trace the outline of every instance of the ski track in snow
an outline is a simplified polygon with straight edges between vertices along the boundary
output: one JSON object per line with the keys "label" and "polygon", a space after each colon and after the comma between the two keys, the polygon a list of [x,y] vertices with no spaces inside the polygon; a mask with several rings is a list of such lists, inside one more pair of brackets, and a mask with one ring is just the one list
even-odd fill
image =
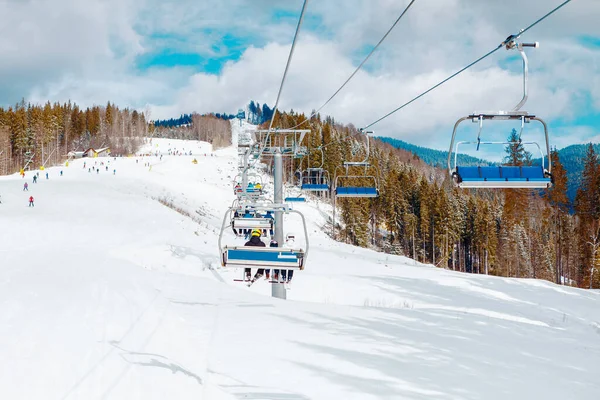
{"label": "ski track in snow", "polygon": [[[600,363],[600,291],[586,291],[535,280],[502,278],[462,274],[423,265],[405,257],[383,254],[332,241],[323,229],[330,227],[331,205],[316,199],[292,206],[306,214],[311,244],[305,271],[296,272],[286,301],[270,298],[270,283],[260,279],[251,288],[232,280],[240,271],[221,269],[216,242],[225,210],[233,201],[232,179],[239,173],[236,147],[213,151],[208,143],[154,138],[142,151],[163,153],[162,160],[154,156],[75,160],[67,166],[48,168],[49,180],[43,171],[37,184],[31,182],[32,172],[0,178],[0,245],[0,358],[0,399],[260,399],[283,400],[326,399],[596,399],[600,390],[597,374]],[[298,217],[286,216],[286,231],[303,236]],[[254,126],[232,123],[234,143]],[[87,172],[88,165],[110,160],[109,171]],[[186,156],[167,156],[169,148],[194,153]],[[225,243],[244,243],[226,231]],[[26,206],[29,195],[35,197],[35,208]],[[272,193],[271,181],[265,175],[266,191]],[[29,182],[29,192],[23,192],[23,182]]]}

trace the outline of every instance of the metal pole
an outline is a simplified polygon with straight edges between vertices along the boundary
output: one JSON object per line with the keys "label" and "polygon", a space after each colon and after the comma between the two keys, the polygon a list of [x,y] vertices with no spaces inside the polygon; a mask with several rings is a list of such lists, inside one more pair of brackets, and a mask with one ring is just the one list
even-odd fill
{"label": "metal pole", "polygon": [[[279,148],[275,148],[274,163],[274,204],[283,204],[283,167],[281,150]],[[279,247],[281,247],[283,242],[283,211],[275,211],[274,215],[275,219],[275,239],[277,242]],[[286,290],[283,283],[272,283],[272,297],[282,299],[286,299]]]}
{"label": "metal pole", "polygon": [[250,147],[249,149],[247,149],[244,155],[244,169],[242,173],[242,181],[241,186],[242,184],[242,190],[244,194],[246,193],[248,185],[248,175],[247,177],[248,171],[248,160],[250,151]]}

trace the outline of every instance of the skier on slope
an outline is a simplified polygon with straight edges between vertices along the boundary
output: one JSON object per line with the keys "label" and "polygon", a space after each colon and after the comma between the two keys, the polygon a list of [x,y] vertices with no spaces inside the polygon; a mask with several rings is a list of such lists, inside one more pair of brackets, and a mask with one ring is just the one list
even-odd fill
{"label": "skier on slope", "polygon": [[34,207],[34,200],[33,196],[30,196],[29,201],[29,207]]}
{"label": "skier on slope", "polygon": [[[266,247],[265,243],[261,239],[261,234],[262,234],[260,229],[253,229],[251,233],[251,237],[249,241],[245,243],[245,246],[254,247]],[[252,280],[251,275],[251,268],[245,268],[245,276],[247,280]],[[258,269],[254,279],[258,279],[255,277],[260,277],[264,273],[264,269]]]}
{"label": "skier on slope", "polygon": [[28,191],[28,184],[26,181],[24,184],[23,191]]}

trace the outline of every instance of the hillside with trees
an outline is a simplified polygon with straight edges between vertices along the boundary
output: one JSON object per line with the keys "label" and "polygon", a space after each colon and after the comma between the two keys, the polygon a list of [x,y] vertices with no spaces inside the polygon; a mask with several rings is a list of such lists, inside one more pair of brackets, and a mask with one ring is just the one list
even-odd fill
{"label": "hillside with trees", "polygon": [[8,109],[0,108],[0,174],[8,174],[16,172],[31,160],[31,168],[58,164],[65,160],[69,151],[83,151],[89,148],[110,147],[112,155],[123,155],[133,153],[139,146],[148,132],[148,126],[144,113],[126,108],[120,109],[109,101],[105,107],[99,106],[88,107],[84,109],[72,102],[37,105],[28,104],[23,101]]}
{"label": "hillside with trees", "polygon": [[258,125],[270,121],[273,115],[273,111],[266,103],[261,106],[259,102],[254,102],[256,101],[251,100],[248,106],[248,110],[247,119],[250,123]]}
{"label": "hillside with trees", "polygon": [[183,115],[177,119],[148,123],[143,112],[126,108],[122,109],[108,102],[106,106],[97,106],[82,108],[72,102],[38,105],[28,104],[22,101],[9,109],[0,108],[0,174],[4,175],[14,173],[25,167],[35,169],[45,166],[57,165],[65,161],[71,151],[84,151],[90,148],[110,147],[111,155],[120,156],[135,153],[142,143],[144,137],[164,137],[202,140],[212,143],[215,148],[231,145],[231,128],[228,116],[223,119],[224,114],[198,115],[200,114]]}
{"label": "hillside with trees", "polygon": [[[589,145],[587,144],[578,144],[576,145],[571,145],[559,150],[558,151],[564,167],[566,171],[569,184],[568,185],[567,193],[571,202],[574,202],[576,197],[577,191],[581,184],[581,177],[585,167],[584,162]],[[600,144],[593,144],[593,147],[596,154],[600,154]]]}
{"label": "hillside with trees", "polygon": [[[433,167],[410,151],[399,149],[378,139],[370,138],[372,172],[377,178],[380,197],[373,199],[338,199],[340,220],[336,230],[338,239],[363,247],[371,247],[390,253],[407,255],[419,261],[463,272],[525,278],[538,278],[581,287],[600,287],[600,167],[595,146],[587,145],[579,187],[575,197],[574,214],[569,213],[571,203],[568,196],[569,178],[559,151],[552,151],[554,186],[548,190],[468,190],[455,188],[446,170]],[[31,158],[31,168],[61,163],[69,151],[81,151],[91,147],[110,147],[114,156],[134,153],[145,137],[168,137],[209,141],[217,148],[231,144],[231,126],[227,120],[215,115],[190,114],[191,123],[171,126],[146,122],[145,114],[110,104],[83,109],[74,103],[33,105],[22,102],[6,109],[0,108],[0,174],[16,173]],[[301,128],[310,128],[312,133],[304,138],[311,157],[286,160],[286,180],[295,180],[293,171],[321,165],[321,147],[325,155],[323,166],[333,178],[344,161],[361,160],[365,155],[363,137],[353,125],[343,125],[328,117],[322,121],[319,115],[306,122],[306,116],[292,112],[275,115],[274,127],[288,128],[305,121]],[[506,147],[505,163],[512,165],[526,165],[532,162],[531,156],[519,144]],[[249,112],[248,118],[259,118],[257,107],[254,113]],[[509,132],[508,141],[516,132]]]}
{"label": "hillside with trees", "polygon": [[193,140],[201,140],[211,143],[215,149],[225,147],[231,145],[231,125],[228,118],[223,118],[222,115],[208,114],[202,115],[195,113],[188,115],[184,115],[179,119],[184,122],[178,125],[176,124],[157,124],[156,121],[151,123],[148,128],[150,137],[167,138]]}
{"label": "hillside with trees", "polygon": [[[555,184],[550,190],[470,190],[456,188],[445,170],[432,167],[409,152],[372,138],[370,160],[377,178],[380,196],[374,199],[339,198],[341,222],[337,228],[337,238],[361,247],[373,247],[386,252],[405,255],[422,262],[463,272],[523,278],[536,278],[583,287],[600,287],[600,258],[600,167],[595,156],[588,154],[576,214],[569,215],[568,180],[558,152],[552,151]],[[360,160],[364,155],[364,139],[354,127],[339,124],[329,117],[322,121],[318,115],[299,127],[313,132],[304,139],[311,155],[302,160],[286,160],[286,171],[319,166],[321,146],[325,154],[324,167],[332,178],[343,161]],[[506,146],[504,162],[511,165],[527,165],[533,161],[522,145]],[[274,127],[289,128],[307,119],[304,115],[292,112],[275,115]],[[515,132],[506,132],[509,142]],[[288,180],[293,179],[288,171]]]}
{"label": "hillside with trees", "polygon": [[[196,112],[191,114],[183,114],[178,118],[173,118],[162,120],[157,120],[151,121],[151,125],[156,127],[171,128],[175,128],[183,126],[192,124],[192,120],[194,115],[198,115]],[[229,120],[237,117],[233,114],[221,113],[208,113],[201,116],[214,117],[225,120]]]}

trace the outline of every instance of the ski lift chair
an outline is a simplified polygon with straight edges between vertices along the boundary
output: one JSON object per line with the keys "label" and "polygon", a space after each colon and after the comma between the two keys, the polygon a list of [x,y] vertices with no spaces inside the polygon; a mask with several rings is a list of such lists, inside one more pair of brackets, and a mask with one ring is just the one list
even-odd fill
{"label": "ski lift chair", "polygon": [[[550,147],[547,124],[541,119],[524,111],[519,111],[528,99],[527,87],[528,81],[528,60],[523,48],[529,47],[537,48],[540,43],[517,43],[519,36],[511,35],[503,43],[507,50],[518,50],[523,60],[523,96],[519,103],[510,111],[501,111],[493,113],[486,113],[472,114],[459,119],[454,126],[448,157],[448,167],[450,175],[457,186],[463,188],[549,188],[553,183],[553,178],[551,172]],[[462,144],[477,144],[477,149],[482,145],[501,145],[528,144],[536,146],[540,152],[542,165],[532,166],[461,166],[457,165],[458,147]],[[522,123],[518,142],[484,142],[480,140],[483,124],[487,120],[493,121],[502,120],[518,120]],[[533,120],[540,122],[543,127],[545,138],[545,147],[548,167],[546,170],[544,154],[538,144],[534,142],[521,142],[520,138],[526,124]],[[458,126],[464,121],[469,119],[473,122],[479,124],[479,132],[476,142],[457,142],[454,150],[454,145]],[[451,165],[452,150],[455,151],[454,169]]]}
{"label": "ski lift chair", "polygon": [[286,203],[295,203],[306,202],[306,198],[304,197],[301,189],[294,185],[295,186],[288,186],[287,190],[288,194],[284,199],[285,204]]}
{"label": "ski lift chair", "polygon": [[[261,176],[257,174],[248,174],[248,183],[247,192],[250,193],[257,193],[262,194],[263,188],[264,188],[263,181]],[[256,186],[259,185],[258,187]]]}
{"label": "ski lift chair", "polygon": [[302,197],[286,197],[284,200],[286,203],[291,202],[293,203],[306,202],[306,198]]}
{"label": "ski lift chair", "polygon": [[235,234],[239,237],[243,237],[248,236],[253,229],[259,229],[262,233],[262,237],[267,237],[274,232],[274,221],[273,217],[268,215],[263,217],[264,216],[247,209],[241,214],[237,210],[235,211],[231,221],[231,226]]}
{"label": "ski lift chair", "polygon": [[[379,196],[379,191],[376,176],[367,174],[368,168],[371,167],[368,163],[360,162],[345,162],[344,167],[346,172],[342,175],[337,175],[337,167],[336,170],[336,176],[334,182],[334,196],[342,198],[344,197],[348,198],[352,197],[357,198],[375,198]],[[348,172],[350,167],[364,167],[364,175],[352,175]],[[372,183],[368,185],[364,185],[365,180]],[[354,184],[350,183],[357,182]]]}
{"label": "ski lift chair", "polygon": [[[473,114],[458,120],[454,128],[448,160],[449,172],[457,186],[463,188],[526,188],[531,189],[550,188],[554,182],[551,172],[551,162],[548,156],[548,169],[545,168],[545,156],[538,143],[534,142],[483,141],[479,140],[475,141],[460,141],[454,146],[457,129],[461,122],[469,119],[480,124],[480,133],[484,120],[520,120],[522,125],[521,132],[525,123],[529,123],[531,120],[538,121],[542,124],[546,140],[546,154],[549,154],[549,144],[547,126],[545,122],[539,118],[522,111],[516,112],[503,112],[491,114]],[[476,144],[478,149],[480,145],[512,145],[517,144],[532,145],[538,148],[542,165],[520,166],[503,165],[499,166],[458,166],[458,153],[459,145]],[[454,167],[451,166],[452,151],[454,151]]]}
{"label": "ski lift chair", "polygon": [[[369,139],[368,135],[373,131],[360,131],[365,134],[366,142],[365,148],[366,152],[364,160],[358,162],[352,161],[347,161],[342,164],[346,174],[340,175],[337,174],[338,166],[335,171],[334,190],[335,197],[376,198],[379,194],[376,175],[368,175],[369,168],[374,168],[368,161],[370,152],[369,145]],[[364,171],[362,175],[354,175],[349,173],[350,167],[364,167]],[[373,183],[370,185],[363,185],[365,180]],[[357,182],[353,185],[350,185],[349,182]]]}
{"label": "ski lift chair", "polygon": [[321,153],[321,165],[316,168],[308,168],[302,172],[301,179],[301,190],[305,191],[316,192],[326,192],[330,190],[329,181],[330,183],[329,175],[328,171],[323,169],[324,161],[324,153],[322,147],[318,147]]}
{"label": "ski lift chair", "polygon": [[329,172],[321,168],[309,168],[303,171],[302,177],[301,190],[305,191],[314,192],[326,192],[330,190],[329,181]]}
{"label": "ski lift chair", "polygon": [[287,214],[292,213],[298,214],[301,218],[305,236],[305,244],[304,248],[262,247],[236,246],[223,246],[222,244],[224,233],[227,227],[231,226],[232,221],[231,214],[236,211],[232,206],[227,210],[224,217],[218,241],[219,251],[222,267],[227,268],[254,268],[297,270],[303,270],[306,264],[309,250],[309,244],[307,228],[305,218],[301,212],[291,209],[287,204],[273,204],[264,206],[252,205],[254,210],[267,213],[273,213],[279,211],[283,212]]}

